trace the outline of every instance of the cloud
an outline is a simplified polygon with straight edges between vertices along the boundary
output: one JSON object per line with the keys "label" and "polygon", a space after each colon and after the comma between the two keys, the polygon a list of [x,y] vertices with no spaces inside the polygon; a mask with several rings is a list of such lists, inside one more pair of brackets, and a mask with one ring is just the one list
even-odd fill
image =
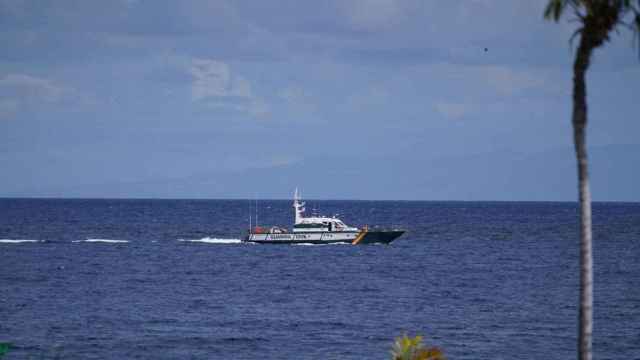
{"label": "cloud", "polygon": [[250,83],[244,78],[240,76],[232,76],[229,65],[221,61],[202,59],[194,59],[190,68],[190,72],[194,79],[192,90],[192,96],[195,101],[211,97],[233,97],[252,98],[252,92]]}
{"label": "cloud", "polygon": [[231,68],[227,63],[213,59],[209,59],[193,58],[188,67],[188,72],[192,76],[191,93],[191,97],[192,101],[207,104],[209,108],[218,109],[223,109],[246,113],[254,117],[263,117],[270,114],[270,105],[265,100],[255,95],[252,89],[251,83],[245,78],[232,72]]}
{"label": "cloud", "polygon": [[461,103],[443,102],[437,102],[435,105],[437,111],[445,117],[449,119],[455,120],[463,117],[469,112],[470,108],[469,106]]}
{"label": "cloud", "polygon": [[433,82],[448,85],[441,90],[447,88],[450,96],[464,96],[465,103],[468,98],[472,98],[488,100],[522,96],[523,95],[549,93],[557,93],[556,87],[551,79],[555,72],[551,70],[525,67],[520,67],[516,65],[467,65],[451,63],[437,63],[416,67],[416,73],[411,75]]}
{"label": "cloud", "polygon": [[232,76],[230,66],[222,61],[203,59],[193,59],[190,67],[189,72],[194,78],[192,86],[192,99],[195,101],[205,100],[209,98],[224,97],[229,97],[252,98],[251,84],[241,76]]}
{"label": "cloud", "polygon": [[254,99],[256,100],[238,102],[240,101],[214,101],[208,102],[204,105],[210,109],[235,113],[241,113],[250,115],[256,118],[262,118],[270,114],[271,110],[270,106],[264,101],[260,99]]}
{"label": "cloud", "polygon": [[289,103],[297,103],[304,100],[306,96],[303,89],[298,86],[288,86],[281,90],[278,95],[280,98]]}
{"label": "cloud", "polygon": [[63,87],[55,84],[49,80],[28,75],[20,74],[9,74],[0,80],[0,95],[5,96],[14,96],[20,98],[34,98],[49,102],[54,102],[60,99],[67,90]]}
{"label": "cloud", "polygon": [[486,74],[486,81],[491,86],[500,94],[509,96],[533,88],[540,87],[545,85],[545,78],[539,74],[535,74],[532,69],[526,72],[522,71],[517,71],[505,66],[490,66],[485,68]]}
{"label": "cloud", "polygon": [[246,109],[247,112],[255,117],[264,117],[270,114],[270,107],[264,100],[258,99],[254,99],[249,105]]}
{"label": "cloud", "polygon": [[126,7],[130,8],[137,5],[140,1],[138,0],[123,0],[124,3]]}
{"label": "cloud", "polygon": [[17,113],[21,108],[32,107],[37,107],[44,105],[56,104],[75,95],[76,91],[74,89],[63,86],[47,79],[24,74],[9,74],[0,79],[0,114],[7,116]]}
{"label": "cloud", "polygon": [[362,109],[369,109],[375,107],[380,108],[388,105],[390,97],[389,91],[382,85],[377,85],[375,86],[368,87],[363,91],[357,92],[348,97],[346,103],[347,107],[354,110],[362,111]]}
{"label": "cloud", "polygon": [[352,26],[358,30],[371,31],[383,30],[393,26],[401,22],[404,16],[401,8],[399,2],[392,0],[363,0],[346,3],[348,7],[347,11],[349,20]]}
{"label": "cloud", "polygon": [[296,118],[307,118],[307,119],[317,113],[318,109],[314,99],[311,94],[302,87],[294,84],[289,84],[278,92],[278,97],[284,102],[285,108],[288,112],[288,116]]}

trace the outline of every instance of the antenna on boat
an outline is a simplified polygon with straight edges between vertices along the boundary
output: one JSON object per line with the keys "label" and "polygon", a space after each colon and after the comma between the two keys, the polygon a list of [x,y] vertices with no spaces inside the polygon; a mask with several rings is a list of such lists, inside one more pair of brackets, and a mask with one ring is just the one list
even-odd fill
{"label": "antenna on boat", "polygon": [[258,207],[257,192],[255,195],[255,219],[256,227],[258,227]]}
{"label": "antenna on boat", "polygon": [[298,191],[297,186],[294,193],[294,201],[293,203],[295,219],[295,224],[297,224],[301,223],[303,218],[303,214],[305,210],[304,205],[305,207],[305,203],[300,201],[300,194]]}
{"label": "antenna on boat", "polygon": [[249,233],[251,233],[252,225],[252,215],[251,202],[249,199]]}

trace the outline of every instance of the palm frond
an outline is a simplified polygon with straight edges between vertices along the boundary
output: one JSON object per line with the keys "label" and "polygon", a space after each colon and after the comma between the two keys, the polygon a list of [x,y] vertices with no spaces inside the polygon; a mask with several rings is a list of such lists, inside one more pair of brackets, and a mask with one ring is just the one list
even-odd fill
{"label": "palm frond", "polygon": [[562,15],[562,14],[568,3],[567,0],[550,0],[547,5],[544,12],[544,18],[548,20],[558,21]]}
{"label": "palm frond", "polygon": [[[638,51],[638,55],[640,59],[640,12],[635,12],[635,15],[633,29],[634,38],[637,43]],[[640,4],[640,0],[639,0],[639,2]]]}
{"label": "palm frond", "polygon": [[583,27],[579,27],[581,28],[576,29],[571,36],[569,40],[569,44],[570,48],[573,48],[573,42],[576,36],[581,35],[583,31]]}

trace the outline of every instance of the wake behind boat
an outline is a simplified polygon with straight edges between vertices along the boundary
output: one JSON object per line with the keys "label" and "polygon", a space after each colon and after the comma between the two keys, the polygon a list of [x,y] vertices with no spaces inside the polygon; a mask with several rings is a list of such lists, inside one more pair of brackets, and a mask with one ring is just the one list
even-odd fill
{"label": "wake behind boat", "polygon": [[354,245],[363,244],[381,243],[388,244],[402,235],[404,230],[395,229],[391,230],[371,229],[366,226],[359,228],[349,226],[336,217],[304,217],[305,203],[300,201],[297,188],[294,195],[294,201],[293,205],[295,217],[295,222],[292,231],[282,227],[252,227],[242,241],[265,244],[298,244],[302,243],[315,244],[350,243]]}

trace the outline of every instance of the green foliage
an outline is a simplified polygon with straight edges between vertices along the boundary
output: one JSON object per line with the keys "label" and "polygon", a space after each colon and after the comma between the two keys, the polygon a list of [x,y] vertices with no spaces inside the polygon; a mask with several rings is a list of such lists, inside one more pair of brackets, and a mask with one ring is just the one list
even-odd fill
{"label": "green foliage", "polygon": [[401,337],[396,338],[391,351],[392,356],[392,360],[446,360],[442,351],[436,347],[427,347],[422,344],[423,337],[418,335],[412,338],[408,337],[406,334]]}
{"label": "green foliage", "polygon": [[544,17],[549,20],[558,21],[562,15],[567,2],[563,0],[550,0],[545,9],[544,13]]}
{"label": "green foliage", "polygon": [[[583,26],[593,20],[592,26],[601,27],[611,30],[619,25],[625,26],[636,32],[640,31],[640,0],[549,0],[544,12],[544,17],[549,20],[558,22],[567,9],[571,9],[575,18],[581,22]],[[631,17],[631,21],[627,22],[629,17]]]}
{"label": "green foliage", "polygon": [[625,27],[633,32],[640,51],[640,11],[640,0],[549,0],[544,12],[544,16],[546,19],[558,22],[567,10],[571,10],[575,19],[580,25],[571,37],[570,42],[577,35],[586,36],[592,48],[596,48],[609,40],[610,31],[617,31],[620,26]]}
{"label": "green foliage", "polygon": [[12,344],[8,343],[1,342],[0,345],[0,358],[4,356],[10,349],[11,345]]}

